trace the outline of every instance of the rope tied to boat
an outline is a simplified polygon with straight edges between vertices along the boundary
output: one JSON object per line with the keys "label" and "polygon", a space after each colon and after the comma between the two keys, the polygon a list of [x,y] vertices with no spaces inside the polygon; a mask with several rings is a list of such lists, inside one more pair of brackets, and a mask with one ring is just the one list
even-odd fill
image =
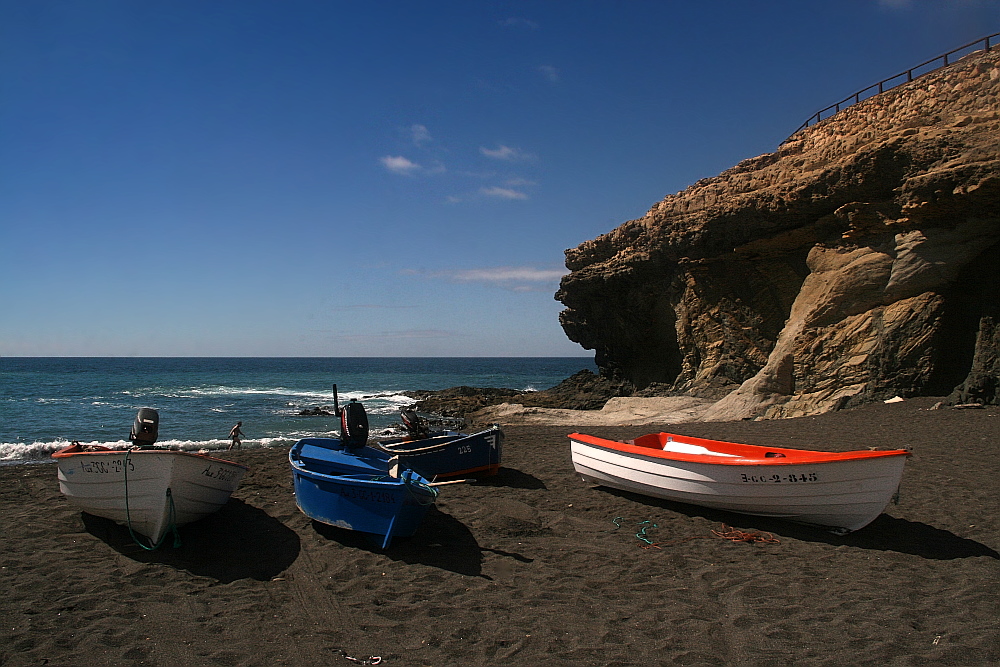
{"label": "rope tied to boat", "polygon": [[[399,478],[395,478],[388,475],[377,475],[371,477],[371,481],[400,481],[412,499],[420,505],[433,505],[439,493],[439,490],[428,484],[414,479],[407,474]],[[413,487],[423,490],[426,493],[420,494],[414,492]]]}
{"label": "rope tied to boat", "polygon": [[[402,480],[407,491],[416,502],[421,505],[433,505],[439,493],[438,489],[431,486],[427,483],[415,480],[408,476],[404,476]],[[423,490],[425,494],[417,494],[413,489],[414,487]]]}
{"label": "rope tied to boat", "polygon": [[178,548],[182,545],[176,522],[176,510],[172,494],[172,490],[168,487],[166,491],[166,496],[168,503],[168,529],[154,545],[149,546],[140,541],[132,527],[130,512],[128,477],[131,449],[126,451],[123,467],[126,517],[128,530],[133,542],[145,550],[150,551],[157,550],[165,541],[168,535],[172,533],[174,538],[173,548]]}

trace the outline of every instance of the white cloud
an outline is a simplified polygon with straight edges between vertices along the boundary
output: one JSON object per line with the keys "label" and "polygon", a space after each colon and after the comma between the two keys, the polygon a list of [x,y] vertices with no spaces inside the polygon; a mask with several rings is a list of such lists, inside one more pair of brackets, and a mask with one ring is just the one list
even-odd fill
{"label": "white cloud", "polygon": [[433,141],[433,139],[425,125],[418,124],[413,124],[410,129],[413,143],[418,147],[422,146]]}
{"label": "white cloud", "polygon": [[376,334],[380,338],[397,340],[398,339],[417,339],[440,338],[451,338],[456,337],[455,333],[447,330],[431,329],[410,329],[412,330],[392,331],[387,331]]}
{"label": "white cloud", "polygon": [[517,187],[534,186],[538,183],[520,177],[517,177],[509,179],[504,183],[509,187]]}
{"label": "white cloud", "polygon": [[553,289],[561,278],[569,272],[564,269],[544,269],[523,266],[521,267],[497,267],[463,270],[428,271],[408,269],[402,270],[400,274],[419,276],[429,279],[443,280],[454,283],[473,284],[484,284],[516,292],[528,292],[549,291]]}
{"label": "white cloud", "polygon": [[413,162],[407,158],[402,156],[386,156],[379,159],[385,168],[394,173],[405,175],[411,175],[420,172],[423,168],[418,164]]}
{"label": "white cloud", "polygon": [[505,188],[494,186],[495,187],[483,188],[479,191],[482,195],[504,199],[513,200],[524,200],[528,198],[528,195],[522,192],[508,188]]}
{"label": "white cloud", "polygon": [[551,65],[542,65],[537,68],[539,72],[541,72],[545,78],[554,83],[559,81],[559,70]]}
{"label": "white cloud", "polygon": [[374,331],[362,333],[347,333],[339,331],[325,330],[313,330],[313,333],[326,334],[328,340],[351,344],[360,343],[368,344],[380,342],[416,341],[427,340],[462,338],[466,336],[453,331],[438,329],[407,329],[409,330],[385,331]]}
{"label": "white cloud", "polygon": [[338,306],[339,309],[344,310],[391,310],[416,308],[417,306],[401,304],[377,304],[368,303],[364,304],[347,304]]}
{"label": "white cloud", "polygon": [[550,282],[561,279],[568,271],[549,269],[539,269],[532,267],[495,267],[491,268],[457,271],[452,274],[455,279],[464,282],[476,282],[499,283],[515,281],[520,282]]}
{"label": "white cloud", "polygon": [[[447,197],[448,204],[481,201],[485,198],[508,200],[527,200],[530,196],[523,189],[536,186],[537,182],[514,176],[502,181],[501,185],[482,187],[476,192],[454,194]],[[496,174],[486,174],[476,177],[489,178],[494,178]]]}
{"label": "white cloud", "polygon": [[495,149],[491,149],[484,147],[480,147],[480,153],[489,158],[507,161],[528,160],[533,158],[533,156],[518,149],[504,145],[500,145]]}
{"label": "white cloud", "polygon": [[441,174],[446,172],[447,170],[444,164],[438,161],[434,161],[431,166],[427,167],[423,171],[428,174]]}
{"label": "white cloud", "polygon": [[509,28],[514,28],[534,30],[538,30],[540,26],[537,22],[527,19],[515,17],[511,17],[499,22],[502,27]]}

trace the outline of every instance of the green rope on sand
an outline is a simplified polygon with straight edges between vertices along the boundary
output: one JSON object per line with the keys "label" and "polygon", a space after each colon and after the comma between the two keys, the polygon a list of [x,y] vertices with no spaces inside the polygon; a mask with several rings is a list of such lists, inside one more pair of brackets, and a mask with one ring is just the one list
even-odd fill
{"label": "green rope on sand", "polygon": [[[656,528],[659,526],[648,519],[643,521],[639,522],[635,525],[643,527],[635,535],[638,539],[652,546],[653,542],[645,535],[648,528]],[[624,517],[618,516],[612,520],[616,528],[609,532],[613,532],[621,528]]]}
{"label": "green rope on sand", "polygon": [[181,542],[178,529],[176,525],[176,510],[171,490],[168,486],[166,493],[169,506],[169,511],[168,515],[169,519],[168,529],[160,539],[153,546],[149,546],[140,541],[137,536],[132,527],[130,514],[128,480],[129,461],[131,450],[127,450],[123,468],[124,474],[125,500],[127,527],[130,535],[134,543],[148,551],[153,551],[159,548],[164,542],[169,533],[173,533],[174,539],[173,548],[180,548]]}
{"label": "green rope on sand", "polygon": [[636,537],[640,540],[647,543],[647,544],[652,545],[653,543],[646,535],[647,528],[658,528],[657,524],[654,523],[649,520],[644,521],[640,522],[636,525],[643,526],[640,531],[636,533]]}

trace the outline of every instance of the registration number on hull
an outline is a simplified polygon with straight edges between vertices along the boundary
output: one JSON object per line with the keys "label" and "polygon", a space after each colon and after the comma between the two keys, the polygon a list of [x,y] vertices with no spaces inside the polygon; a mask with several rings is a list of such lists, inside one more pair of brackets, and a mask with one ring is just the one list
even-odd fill
{"label": "registration number on hull", "polygon": [[83,461],[80,462],[80,470],[85,473],[96,474],[121,474],[127,467],[129,472],[136,470],[134,464],[131,460],[123,459],[99,459],[101,460]]}
{"label": "registration number on hull", "polygon": [[768,474],[758,475],[740,474],[741,483],[801,483],[816,482],[820,481],[816,472],[809,472],[807,473],[794,473],[782,475],[778,474]]}

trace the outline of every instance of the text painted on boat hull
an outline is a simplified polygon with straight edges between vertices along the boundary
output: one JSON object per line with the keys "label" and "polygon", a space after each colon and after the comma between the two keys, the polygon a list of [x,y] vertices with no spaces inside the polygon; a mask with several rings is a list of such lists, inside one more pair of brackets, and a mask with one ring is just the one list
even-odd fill
{"label": "text painted on boat hull", "polygon": [[741,474],[741,482],[746,483],[801,483],[816,482],[820,481],[818,475],[813,472],[808,473],[794,473],[786,475],[773,474],[767,475],[755,475]]}

